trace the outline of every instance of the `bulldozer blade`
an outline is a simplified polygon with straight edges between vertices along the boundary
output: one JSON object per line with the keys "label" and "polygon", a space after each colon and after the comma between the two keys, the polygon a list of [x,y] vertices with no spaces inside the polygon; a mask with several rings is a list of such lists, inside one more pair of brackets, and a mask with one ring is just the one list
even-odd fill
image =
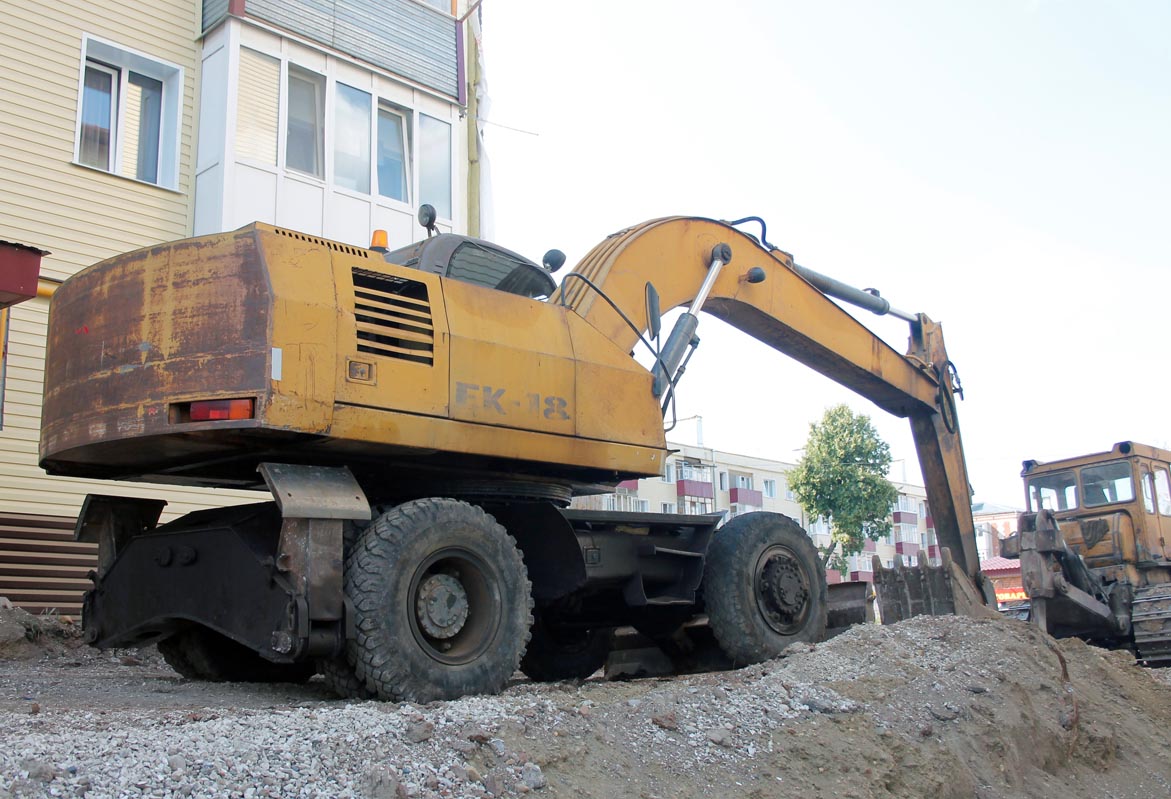
{"label": "bulldozer blade", "polygon": [[826,638],[834,637],[852,625],[874,621],[873,607],[869,583],[859,581],[833,584],[828,586],[828,606]]}

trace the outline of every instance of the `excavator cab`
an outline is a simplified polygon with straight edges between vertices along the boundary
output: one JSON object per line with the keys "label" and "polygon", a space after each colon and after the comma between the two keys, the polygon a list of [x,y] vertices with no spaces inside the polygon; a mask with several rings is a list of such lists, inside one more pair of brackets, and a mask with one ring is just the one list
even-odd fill
{"label": "excavator cab", "polygon": [[533,299],[543,299],[551,295],[556,286],[554,279],[547,271],[519,254],[495,244],[468,236],[453,234],[440,234],[385,254],[387,262],[439,275],[444,277]]}

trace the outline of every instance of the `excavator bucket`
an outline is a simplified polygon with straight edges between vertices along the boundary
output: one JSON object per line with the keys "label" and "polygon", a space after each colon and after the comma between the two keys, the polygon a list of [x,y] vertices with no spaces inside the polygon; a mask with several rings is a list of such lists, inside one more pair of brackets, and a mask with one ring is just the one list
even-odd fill
{"label": "excavator bucket", "polygon": [[828,606],[826,638],[835,636],[853,625],[874,621],[873,599],[868,582],[854,581],[828,585]]}
{"label": "excavator bucket", "polygon": [[949,550],[943,547],[939,565],[932,565],[921,551],[915,565],[905,565],[900,555],[896,556],[893,567],[886,568],[876,555],[873,560],[873,569],[878,621],[883,624],[890,624],[919,615],[962,615],[977,616],[996,615],[987,608],[985,600],[970,578],[953,561]]}

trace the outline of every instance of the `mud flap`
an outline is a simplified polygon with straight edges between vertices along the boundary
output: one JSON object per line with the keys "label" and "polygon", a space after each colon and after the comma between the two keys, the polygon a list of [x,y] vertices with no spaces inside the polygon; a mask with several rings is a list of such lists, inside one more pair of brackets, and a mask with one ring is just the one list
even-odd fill
{"label": "mud flap", "polygon": [[994,605],[990,608],[984,594],[953,561],[949,550],[945,547],[941,551],[940,566],[932,565],[921,552],[915,565],[904,565],[901,556],[896,556],[893,568],[884,567],[877,555],[873,561],[874,586],[877,596],[877,614],[880,624],[890,624],[920,615],[944,615],[995,616]]}

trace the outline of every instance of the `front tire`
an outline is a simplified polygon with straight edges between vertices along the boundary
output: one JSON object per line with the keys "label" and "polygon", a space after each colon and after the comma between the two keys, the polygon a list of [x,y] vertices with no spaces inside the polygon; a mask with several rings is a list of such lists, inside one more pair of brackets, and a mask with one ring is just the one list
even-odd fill
{"label": "front tire", "polygon": [[346,563],[345,584],[355,612],[356,637],[346,645],[357,676],[381,699],[423,702],[499,692],[519,666],[532,622],[531,588],[523,560],[513,538],[482,509],[454,499],[428,498],[410,501],[383,514],[363,531]]}
{"label": "front tire", "polygon": [[733,518],[715,533],[708,553],[703,584],[705,603],[711,629],[721,649],[738,665],[757,663],[777,656],[792,642],[818,642],[824,638],[827,617],[828,591],[820,559],[810,538],[794,520],[777,513],[755,512]]}

